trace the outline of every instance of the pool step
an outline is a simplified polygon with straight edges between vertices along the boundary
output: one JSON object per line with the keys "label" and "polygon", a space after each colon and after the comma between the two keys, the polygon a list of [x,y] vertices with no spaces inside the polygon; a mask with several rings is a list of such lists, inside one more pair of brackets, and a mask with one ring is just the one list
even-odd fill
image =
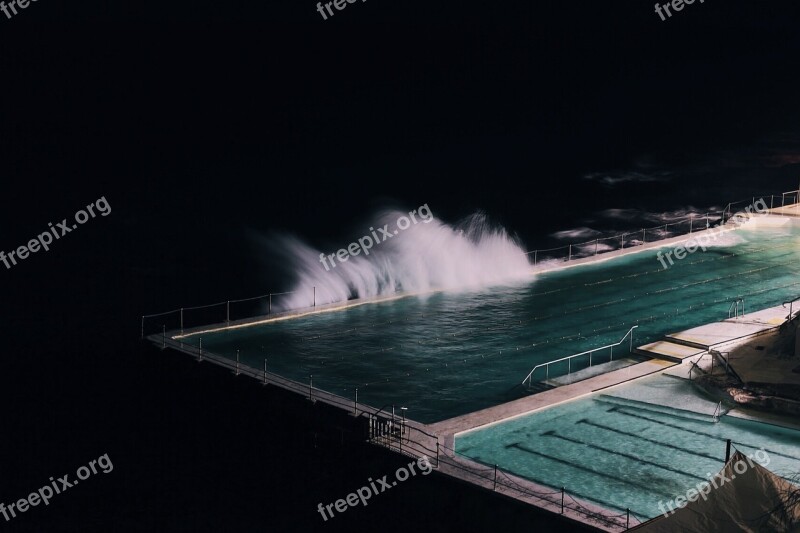
{"label": "pool step", "polygon": [[661,340],[635,348],[633,353],[650,357],[680,363],[686,359],[701,354],[707,349],[696,346],[688,345],[682,342],[676,342],[672,340]]}
{"label": "pool step", "polygon": [[527,387],[527,392],[535,394],[556,388],[557,387],[546,382],[531,382]]}

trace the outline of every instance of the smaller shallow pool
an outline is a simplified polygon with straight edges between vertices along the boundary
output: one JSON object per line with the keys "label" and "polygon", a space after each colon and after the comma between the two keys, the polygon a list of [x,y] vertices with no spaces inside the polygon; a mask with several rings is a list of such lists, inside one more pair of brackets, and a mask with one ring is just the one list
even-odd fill
{"label": "smaller shallow pool", "polygon": [[724,465],[726,439],[732,439],[735,448],[750,456],[763,447],[767,455],[765,467],[786,479],[800,474],[800,431],[726,416],[715,422],[713,416],[717,402],[700,397],[689,381],[666,375],[659,375],[594,396],[553,407],[533,414],[455,437],[457,452],[484,464],[493,465],[556,490],[564,486],[569,493],[622,513],[628,508],[639,518],[651,518],[660,514],[659,503],[666,503],[717,473]]}

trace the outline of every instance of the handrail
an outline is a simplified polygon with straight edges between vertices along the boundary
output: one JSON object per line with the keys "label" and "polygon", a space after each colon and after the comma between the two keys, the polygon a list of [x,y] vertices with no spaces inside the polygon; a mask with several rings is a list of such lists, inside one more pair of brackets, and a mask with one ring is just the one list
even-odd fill
{"label": "handrail", "polygon": [[740,315],[739,311],[740,309],[740,303],[741,305],[741,314],[742,318],[745,314],[745,301],[743,297],[740,297],[733,301],[732,301],[728,311],[729,319],[733,317],[734,318],[738,318]]}
{"label": "handrail", "polygon": [[[549,365],[567,360],[609,348],[614,349],[612,348],[620,345],[630,336],[631,351],[632,347],[633,336],[632,331],[640,326],[634,324],[628,331],[619,342],[590,350],[559,359],[536,365],[520,384],[525,385],[526,381],[530,384],[531,379],[533,374],[538,368],[545,367],[548,369],[548,378],[549,376]],[[590,359],[590,367],[591,365],[591,357]]]}
{"label": "handrail", "polygon": [[[798,301],[800,300],[800,296],[797,297],[797,298],[783,302],[782,305],[785,309],[787,303],[788,305],[789,303],[789,316],[788,314],[785,320],[790,321],[794,319],[793,314],[794,316],[793,309],[793,302]],[[800,314],[800,310],[798,310],[797,313]]]}

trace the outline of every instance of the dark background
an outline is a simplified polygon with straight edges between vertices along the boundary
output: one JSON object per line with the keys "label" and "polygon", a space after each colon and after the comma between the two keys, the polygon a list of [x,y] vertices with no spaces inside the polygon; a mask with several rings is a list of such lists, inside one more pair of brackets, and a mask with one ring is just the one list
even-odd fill
{"label": "dark background", "polygon": [[[703,210],[753,196],[797,189],[800,178],[798,63],[800,49],[795,2],[713,1],[693,4],[663,23],[650,2],[410,1],[372,0],[354,3],[324,22],[312,0],[276,2],[121,2],[40,0],[9,21],[0,13],[0,249],[9,252],[104,195],[113,211],[95,219],[9,270],[0,264],[0,501],[8,504],[107,452],[116,468],[6,523],[0,517],[0,531],[256,531],[402,529],[485,530],[495,512],[514,529],[532,517],[506,502],[484,503],[466,488],[415,479],[367,509],[353,509],[325,524],[316,513],[316,503],[330,503],[386,472],[387,460],[359,447],[341,447],[316,435],[314,416],[281,415],[292,401],[180,356],[143,347],[138,341],[141,314],[289,289],[291,282],[274,269],[260,235],[292,233],[325,250],[361,234],[374,209],[390,204],[409,210],[427,202],[436,216],[451,222],[481,209],[518,236],[528,249],[552,243],[552,233],[586,225],[624,231],[667,211]],[[641,221],[608,216],[607,209],[636,209]]]}

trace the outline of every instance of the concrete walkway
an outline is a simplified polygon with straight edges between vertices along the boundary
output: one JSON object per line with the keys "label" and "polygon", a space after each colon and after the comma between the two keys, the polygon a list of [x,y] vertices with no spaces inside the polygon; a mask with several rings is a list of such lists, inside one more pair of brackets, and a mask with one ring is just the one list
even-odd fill
{"label": "concrete walkway", "polygon": [[[789,307],[777,306],[756,312],[693,328],[680,332],[667,335],[666,340],[672,343],[698,348],[702,350],[706,350],[736,343],[752,337],[767,333],[784,323],[789,313]],[[796,306],[800,305],[800,299],[793,304]]]}
{"label": "concrete walkway", "polygon": [[441,436],[451,436],[515,418],[552,405],[579,398],[600,390],[651,374],[662,371],[676,363],[660,360],[651,360],[587,379],[577,383],[560,387],[509,402],[429,425],[429,430]]}

